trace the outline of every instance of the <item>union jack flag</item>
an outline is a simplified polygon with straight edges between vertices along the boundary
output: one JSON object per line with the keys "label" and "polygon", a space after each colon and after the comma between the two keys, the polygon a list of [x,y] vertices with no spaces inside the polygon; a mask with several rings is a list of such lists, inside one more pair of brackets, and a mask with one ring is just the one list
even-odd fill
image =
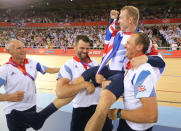
{"label": "union jack flag", "polygon": [[112,23],[108,26],[106,33],[105,42],[103,55],[101,63],[99,68],[97,72],[98,73],[100,73],[101,70],[108,62],[115,54],[119,46],[120,41],[121,43],[122,38],[121,36],[115,28],[116,19],[114,19]]}
{"label": "union jack flag", "polygon": [[[106,31],[106,33],[104,49],[102,60],[100,64],[99,68],[97,72],[99,74],[102,69],[116,53],[122,40],[123,36],[123,32],[120,31],[115,29],[116,19],[113,20],[113,21],[108,27]],[[154,47],[151,41],[150,40],[150,44],[148,50],[147,49],[146,55],[158,55],[158,51],[154,49]],[[141,32],[138,27],[137,30],[139,32]],[[162,71],[160,72],[163,72],[163,68]]]}
{"label": "union jack flag", "polygon": [[137,90],[139,92],[145,91],[146,90],[145,86],[142,85],[138,87]]}

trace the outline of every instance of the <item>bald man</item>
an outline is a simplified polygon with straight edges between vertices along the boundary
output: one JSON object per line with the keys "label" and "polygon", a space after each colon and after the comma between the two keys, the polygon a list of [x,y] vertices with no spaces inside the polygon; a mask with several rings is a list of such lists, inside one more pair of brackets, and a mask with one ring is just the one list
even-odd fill
{"label": "bald man", "polygon": [[18,123],[15,121],[13,119],[11,112],[14,109],[25,112],[36,111],[36,89],[35,80],[37,76],[37,73],[40,72],[43,74],[48,73],[58,73],[59,69],[60,68],[50,68],[40,64],[40,63],[33,60],[29,59],[26,58],[26,50],[24,45],[21,41],[17,40],[10,40],[6,47],[7,51],[11,56],[8,62],[0,67],[0,88],[3,84],[5,89],[5,94],[0,94],[0,101],[4,101],[4,111],[6,115],[7,123],[8,127],[10,131],[25,131],[29,126],[23,123]]}

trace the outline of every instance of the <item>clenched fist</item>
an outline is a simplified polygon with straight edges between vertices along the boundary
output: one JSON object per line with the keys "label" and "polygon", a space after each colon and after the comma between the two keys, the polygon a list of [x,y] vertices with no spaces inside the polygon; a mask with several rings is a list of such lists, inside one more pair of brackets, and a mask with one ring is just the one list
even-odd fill
{"label": "clenched fist", "polygon": [[22,101],[24,98],[24,91],[16,91],[16,92],[9,95],[9,101],[15,102]]}
{"label": "clenched fist", "polygon": [[111,10],[110,14],[110,18],[113,19],[117,19],[119,14],[119,11],[115,10]]}
{"label": "clenched fist", "polygon": [[118,119],[117,118],[117,115],[118,109],[109,109],[108,114],[109,119],[114,120]]}
{"label": "clenched fist", "polygon": [[95,79],[96,77],[96,81],[98,84],[102,84],[103,81],[106,80],[103,75],[99,74],[96,74]]}
{"label": "clenched fist", "polygon": [[95,87],[93,83],[88,82],[84,82],[86,83],[86,87],[87,91],[86,94],[91,94],[95,91]]}

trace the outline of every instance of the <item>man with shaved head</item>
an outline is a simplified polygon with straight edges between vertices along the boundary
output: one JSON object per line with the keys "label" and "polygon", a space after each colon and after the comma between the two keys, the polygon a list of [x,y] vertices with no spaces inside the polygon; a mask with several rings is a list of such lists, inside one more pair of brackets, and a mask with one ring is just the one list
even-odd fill
{"label": "man with shaved head", "polygon": [[0,94],[0,101],[4,101],[4,111],[6,115],[7,120],[7,124],[10,131],[25,131],[29,126],[25,124],[21,123],[17,123],[12,116],[11,111],[14,109],[25,112],[36,111],[36,89],[35,80],[37,76],[38,71],[42,73],[43,74],[47,72],[48,73],[57,73],[59,70],[59,68],[50,68],[40,64],[40,63],[33,60],[29,59],[26,58],[26,50],[24,45],[21,41],[17,40],[10,40],[6,47],[7,51],[11,56],[8,62],[0,67],[0,88],[3,84],[4,86],[5,92],[4,94]]}

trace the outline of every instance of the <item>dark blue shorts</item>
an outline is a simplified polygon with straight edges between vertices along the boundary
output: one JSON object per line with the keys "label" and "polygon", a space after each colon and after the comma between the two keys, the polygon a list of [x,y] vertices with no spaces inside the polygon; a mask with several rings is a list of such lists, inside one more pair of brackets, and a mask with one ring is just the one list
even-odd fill
{"label": "dark blue shorts", "polygon": [[116,97],[117,100],[123,93],[124,91],[124,72],[120,72],[108,78],[107,80],[111,80],[111,83],[107,86],[106,86],[105,90],[106,89],[112,92]]}
{"label": "dark blue shorts", "polygon": [[[119,121],[119,125],[117,129],[117,131],[137,131],[132,129],[131,129],[124,119],[120,119]],[[146,130],[144,131],[152,131],[152,128],[154,127],[152,127]]]}
{"label": "dark blue shorts", "polygon": [[[87,107],[73,108],[72,117],[71,125],[70,130],[71,131],[84,131],[86,125],[88,121],[94,113],[96,109],[96,105],[91,105],[93,106]],[[112,131],[113,127],[112,122],[112,120],[111,120],[107,117],[102,131]]]}
{"label": "dark blue shorts", "polygon": [[[100,74],[104,76],[107,80],[111,80],[112,82],[104,89],[107,89],[111,91],[116,97],[117,99],[123,94],[124,90],[124,82],[123,84],[124,78],[124,71],[121,71],[111,70],[106,66],[101,70]],[[97,84],[95,80],[95,76],[99,67],[100,66],[96,66],[96,67],[89,68],[89,69],[85,71],[82,75],[83,76],[85,81],[89,81],[92,80],[92,81],[95,86],[99,86],[99,84]]]}
{"label": "dark blue shorts", "polygon": [[[29,126],[25,124],[21,123],[16,123],[18,122],[14,121],[12,116],[11,113],[6,115],[7,125],[9,129],[9,131],[26,131],[27,128],[29,128]],[[33,106],[33,107],[27,110],[23,111],[24,112],[36,112],[36,106]]]}

